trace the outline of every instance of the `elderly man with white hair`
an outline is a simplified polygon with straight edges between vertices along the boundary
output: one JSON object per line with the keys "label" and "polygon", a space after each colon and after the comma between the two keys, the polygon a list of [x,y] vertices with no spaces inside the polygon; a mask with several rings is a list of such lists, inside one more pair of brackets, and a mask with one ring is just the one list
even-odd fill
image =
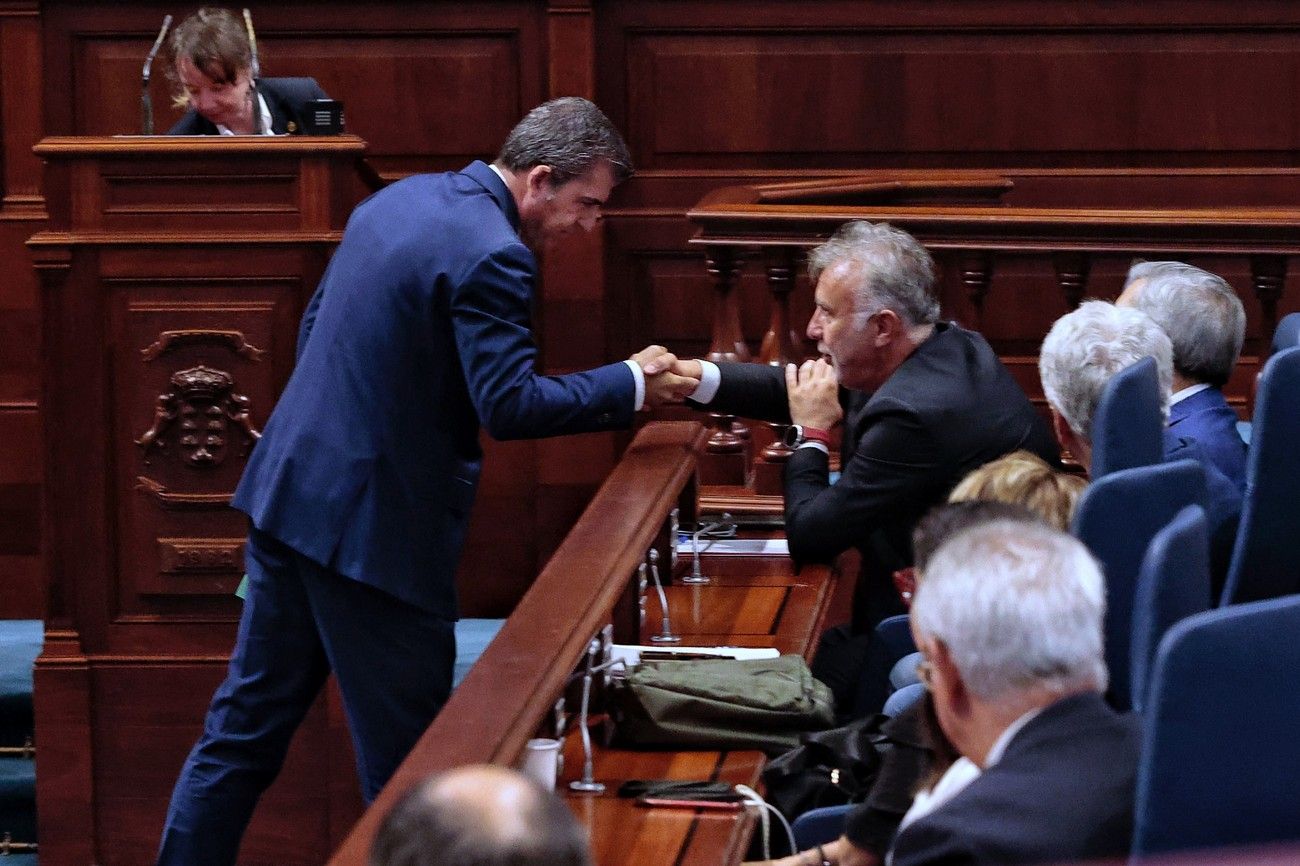
{"label": "elderly man with white hair", "polygon": [[[1043,342],[1039,362],[1042,385],[1053,416],[1053,428],[1062,446],[1068,449],[1086,469],[1091,466],[1091,434],[1093,418],[1105,387],[1115,374],[1146,356],[1156,361],[1164,414],[1168,418],[1170,394],[1175,374],[1171,338],[1145,311],[1092,300],[1056,321]],[[1217,584],[1226,573],[1242,505],[1242,492],[1216,465],[1199,443],[1179,436],[1165,436],[1165,460],[1196,459],[1205,470],[1209,500],[1207,514],[1211,530],[1212,572]]]}
{"label": "elderly man with white hair", "polygon": [[943,545],[930,562],[911,609],[913,633],[925,658],[921,668],[942,729],[963,757],[981,770],[975,780],[921,817],[905,818],[892,853],[893,866],[933,864],[1028,864],[1120,856],[1129,850],[1139,735],[1134,719],[1115,713],[1102,698],[1108,679],[1103,653],[1104,582],[1097,564],[1081,543],[1058,530],[1017,521],[997,521],[963,532]]}

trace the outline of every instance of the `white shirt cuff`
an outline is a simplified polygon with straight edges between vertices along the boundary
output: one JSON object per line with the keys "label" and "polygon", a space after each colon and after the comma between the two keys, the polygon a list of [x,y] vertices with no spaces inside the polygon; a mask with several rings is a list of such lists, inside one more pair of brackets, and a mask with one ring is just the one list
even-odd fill
{"label": "white shirt cuff", "polygon": [[703,404],[707,404],[713,400],[721,384],[720,370],[716,364],[700,359],[701,370],[700,384],[690,396],[693,401]]}
{"label": "white shirt cuff", "polygon": [[645,399],[645,378],[644,373],[639,364],[629,358],[622,363],[627,364],[633,375],[635,384],[634,403],[634,412],[639,412],[643,407]]}
{"label": "white shirt cuff", "polygon": [[829,456],[829,449],[824,443],[813,441],[808,441],[798,446],[797,450],[808,448],[816,449]]}

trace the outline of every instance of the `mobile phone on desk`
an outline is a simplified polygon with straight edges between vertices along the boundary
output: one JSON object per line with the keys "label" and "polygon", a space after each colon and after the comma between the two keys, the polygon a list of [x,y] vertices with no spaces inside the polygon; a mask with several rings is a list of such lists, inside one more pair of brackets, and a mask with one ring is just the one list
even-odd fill
{"label": "mobile phone on desk", "polygon": [[743,806],[743,802],[734,800],[681,799],[643,795],[635,799],[636,805],[643,807],[657,807],[703,809],[711,810],[734,811],[740,810]]}

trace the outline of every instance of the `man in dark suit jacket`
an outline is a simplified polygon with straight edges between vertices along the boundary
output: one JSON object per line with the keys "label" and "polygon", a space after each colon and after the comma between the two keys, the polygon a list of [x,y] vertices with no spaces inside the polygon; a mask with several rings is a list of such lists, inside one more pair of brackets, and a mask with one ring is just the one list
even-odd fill
{"label": "man in dark suit jacket", "polygon": [[[945,541],[928,563],[913,600],[910,624],[924,659],[919,672],[931,695],[938,724],[961,757],[933,787],[919,796],[904,818],[892,849],[892,866],[999,866],[1081,861],[1126,855],[1131,839],[1140,732],[1133,717],[1116,714],[1102,699],[1108,677],[1103,652],[1104,580],[1094,559],[1077,539],[1044,525],[1017,520],[998,520],[968,529]],[[851,866],[876,866],[880,861],[850,832],[810,857],[808,851],[779,862],[779,866],[806,866],[822,862]]]}
{"label": "man in dark suit jacket", "polygon": [[[328,99],[327,95],[314,79],[309,77],[285,77],[281,78],[263,78],[257,82],[254,94],[261,99],[259,110],[262,117],[270,120],[269,130],[270,134],[302,134],[304,127],[304,118],[307,102],[317,99]],[[191,106],[178,122],[168,131],[168,135],[219,135],[221,131],[216,124]],[[265,126],[262,134],[268,134]]]}
{"label": "man in dark suit jacket", "polygon": [[1243,305],[1229,283],[1213,273],[1176,261],[1142,262],[1131,267],[1117,305],[1136,307],[1149,315],[1168,335],[1172,344],[1173,366],[1172,393],[1166,440],[1167,452],[1179,448],[1179,439],[1195,442],[1206,459],[1235,486],[1239,494],[1244,494],[1247,449],[1237,430],[1238,415],[1226,402],[1222,390],[1234,370],[1244,340],[1245,320]]}
{"label": "man in dark suit jacket", "polygon": [[[852,221],[809,255],[817,307],[806,331],[825,358],[783,371],[771,366],[679,361],[680,371],[704,377],[692,400],[698,408],[794,424],[797,446],[785,469],[785,522],[791,555],[797,560],[825,562],[852,546],[862,549],[863,564],[855,594],[853,625],[857,632],[869,631],[884,616],[904,612],[889,576],[911,564],[910,535],[917,521],[972,469],[1017,449],[1029,449],[1055,464],[1059,454],[1047,428],[986,341],[976,333],[939,320],[934,264],[926,250],[911,235],[886,225]],[[848,390],[850,405],[843,437],[843,472],[834,485],[829,480],[828,431],[841,421],[840,386]]]}
{"label": "man in dark suit jacket", "polygon": [[571,97],[540,105],[512,131],[494,165],[475,162],[461,172],[407,177],[358,205],[304,317],[298,341],[298,363],[250,458],[232,504],[251,518],[247,550],[248,592],[228,677],[215,693],[204,730],[177,782],[162,841],[160,864],[232,864],[257,798],[279,770],[289,739],[332,670],[341,689],[366,800],[374,797],[436,714],[450,691],[454,655],[455,571],[481,470],[480,424],[498,440],[627,427],[639,405],[676,399],[699,384],[665,371],[674,359],[655,346],[627,361],[564,376],[538,376],[529,316],[538,272],[533,252],[549,238],[593,228],[614,185],[630,173],[629,152],[609,120],[588,101]]}

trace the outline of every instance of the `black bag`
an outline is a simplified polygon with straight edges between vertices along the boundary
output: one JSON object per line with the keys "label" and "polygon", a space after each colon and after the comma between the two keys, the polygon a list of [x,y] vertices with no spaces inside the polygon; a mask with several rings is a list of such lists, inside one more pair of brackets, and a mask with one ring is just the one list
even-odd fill
{"label": "black bag", "polygon": [[769,761],[762,775],[767,800],[790,820],[814,808],[860,802],[866,798],[881,766],[883,751],[891,745],[890,739],[881,729],[890,717],[876,714],[841,727],[802,735],[802,745]]}

